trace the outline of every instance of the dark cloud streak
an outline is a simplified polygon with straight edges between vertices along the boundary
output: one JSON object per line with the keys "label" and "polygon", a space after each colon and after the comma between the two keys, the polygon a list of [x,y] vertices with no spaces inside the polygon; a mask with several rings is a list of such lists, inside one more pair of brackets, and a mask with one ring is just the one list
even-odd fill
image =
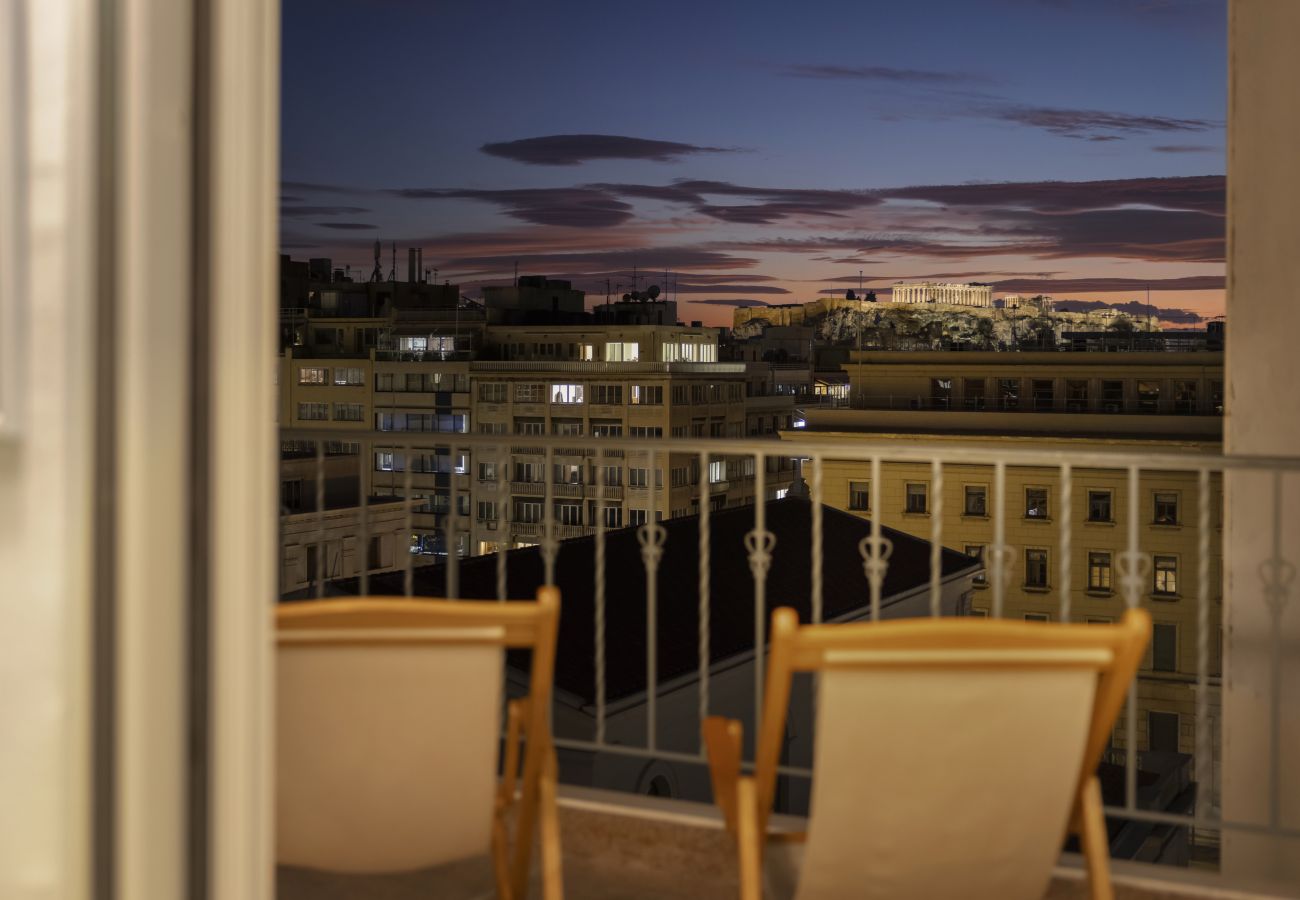
{"label": "dark cloud streak", "polygon": [[484,144],[478,149],[485,154],[531,165],[554,166],[571,166],[594,160],[607,159],[675,162],[690,155],[738,152],[733,149],[615,135],[591,134],[560,134]]}

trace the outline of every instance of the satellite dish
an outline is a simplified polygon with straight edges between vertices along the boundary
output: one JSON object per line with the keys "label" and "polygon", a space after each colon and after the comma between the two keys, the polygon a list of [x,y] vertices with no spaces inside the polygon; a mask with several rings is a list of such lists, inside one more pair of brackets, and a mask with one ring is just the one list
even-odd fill
{"label": "satellite dish", "polygon": [[660,293],[660,289],[658,285],[651,284],[646,291],[646,296],[651,300],[656,299]]}

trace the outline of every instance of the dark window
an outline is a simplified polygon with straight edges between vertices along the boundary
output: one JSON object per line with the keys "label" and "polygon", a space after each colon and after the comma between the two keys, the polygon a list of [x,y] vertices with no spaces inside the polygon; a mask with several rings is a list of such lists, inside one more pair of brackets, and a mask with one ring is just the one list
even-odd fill
{"label": "dark window", "polygon": [[1221,415],[1224,413],[1224,394],[1222,381],[1212,381],[1210,384],[1210,408],[1213,413]]}
{"label": "dark window", "polygon": [[1050,622],[1050,615],[1043,613],[1024,613],[1024,621],[1035,622]]}
{"label": "dark window", "polygon": [[869,482],[849,482],[849,509],[865,511],[870,509],[870,487]]}
{"label": "dark window", "polygon": [[1124,382],[1117,380],[1107,380],[1101,382],[1101,400],[1103,412],[1115,413],[1124,412]]}
{"label": "dark window", "polygon": [[1177,671],[1177,625],[1167,623],[1154,623],[1152,627],[1152,667],[1153,671],[1172,672]]}
{"label": "dark window", "polygon": [[974,410],[984,410],[986,405],[986,381],[981,378],[965,378],[964,383],[964,400],[966,408]]}
{"label": "dark window", "polygon": [[1054,384],[1052,380],[1040,380],[1034,379],[1032,383],[1032,390],[1034,409],[1039,410],[1051,410],[1054,406]]}
{"label": "dark window", "polygon": [[379,536],[374,536],[369,539],[368,558],[368,566],[370,570],[381,568],[384,564],[382,560],[382,538]]}
{"label": "dark window", "polygon": [[319,552],[318,545],[314,544],[306,546],[306,580],[310,583],[315,583],[317,578],[319,561]]}
{"label": "dark window", "polygon": [[1066,380],[1066,407],[1068,411],[1077,412],[1087,411],[1088,405],[1089,386],[1087,380]]}
{"label": "dark window", "polygon": [[931,407],[938,409],[947,409],[951,408],[953,378],[932,378],[930,382],[931,398]]}
{"label": "dark window", "polygon": [[966,485],[964,491],[964,515],[968,516],[987,517],[987,489],[983,486],[976,486]]}
{"label": "dark window", "polygon": [[1163,525],[1178,525],[1178,495],[1174,493],[1165,493],[1157,492],[1154,496],[1154,514],[1153,523]]}
{"label": "dark window", "polygon": [[1010,410],[1019,409],[1020,387],[1020,379],[999,379],[999,404],[1002,409]]}
{"label": "dark window", "polygon": [[1196,381],[1174,381],[1173,399],[1174,413],[1191,414],[1197,412],[1198,388]]}
{"label": "dark window", "polygon": [[302,488],[303,484],[301,479],[283,481],[281,485],[281,508],[290,512],[300,512],[302,501]]}
{"label": "dark window", "polygon": [[907,483],[906,487],[905,511],[909,513],[925,513],[927,509],[927,485],[923,483]]}
{"label": "dark window", "polygon": [[1048,516],[1048,488],[1027,488],[1025,492],[1025,518],[1046,519]]}
{"label": "dark window", "polygon": [[1113,522],[1112,495],[1111,491],[1099,491],[1089,490],[1088,495],[1088,522]]}
{"label": "dark window", "polygon": [[1167,752],[1174,753],[1178,752],[1178,745],[1179,717],[1177,713],[1149,711],[1148,716],[1149,750],[1159,752]]}
{"label": "dark window", "polygon": [[1087,553],[1088,561],[1088,591],[1108,592],[1112,590],[1112,554],[1108,551],[1091,551]]}
{"label": "dark window", "polygon": [[1025,554],[1025,587],[1045,588],[1048,586],[1048,555],[1046,550],[1040,549],[1026,549]]}
{"label": "dark window", "polygon": [[[964,549],[966,554],[971,557],[984,562],[984,549],[983,545],[965,545]],[[975,584],[986,584],[986,572],[982,570],[975,575],[973,580]]]}
{"label": "dark window", "polygon": [[1137,407],[1140,412],[1154,413],[1158,411],[1161,391],[1160,383],[1153,381],[1139,381],[1137,385]]}

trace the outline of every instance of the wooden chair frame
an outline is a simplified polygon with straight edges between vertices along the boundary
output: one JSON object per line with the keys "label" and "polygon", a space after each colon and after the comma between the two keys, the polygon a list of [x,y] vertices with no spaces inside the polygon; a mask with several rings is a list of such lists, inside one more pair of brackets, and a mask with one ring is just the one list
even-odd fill
{"label": "wooden chair frame", "polygon": [[771,813],[793,674],[827,669],[829,656],[844,651],[882,651],[913,655],[936,651],[1006,652],[1006,659],[996,665],[1012,667],[1025,665],[1035,651],[1106,651],[1110,661],[1104,665],[1090,664],[1099,675],[1084,754],[1067,832],[1078,835],[1087,865],[1091,899],[1111,899],[1108,842],[1096,769],[1150,638],[1151,618],[1145,610],[1129,609],[1117,624],[1049,624],[979,619],[917,619],[870,623],[800,625],[795,610],[785,607],[773,611],[763,710],[753,775],[741,775],[742,725],[736,720],[710,716],[703,726],[715,799],[738,846],[742,900],[760,900],[763,848],[767,839],[804,840],[805,834],[767,834],[767,824]]}
{"label": "wooden chair frame", "polygon": [[[533,602],[453,601],[434,599],[398,599],[385,597],[312,601],[280,605],[276,610],[277,640],[282,643],[317,643],[371,645],[408,645],[486,643],[506,649],[532,649],[529,696],[508,702],[502,778],[495,797],[492,834],[493,863],[499,900],[522,900],[527,894],[534,833],[540,832],[542,896],[548,900],[561,900],[563,893],[557,807],[557,763],[548,725],[560,604],[559,590],[542,586]],[[509,845],[509,815],[518,807],[512,856]],[[522,736],[522,779],[519,778]]]}

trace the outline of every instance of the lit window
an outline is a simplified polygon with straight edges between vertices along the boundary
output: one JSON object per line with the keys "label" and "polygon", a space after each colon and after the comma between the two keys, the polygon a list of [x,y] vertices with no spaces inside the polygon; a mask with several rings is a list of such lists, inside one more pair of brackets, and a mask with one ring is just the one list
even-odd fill
{"label": "lit window", "polygon": [[710,461],[708,469],[708,473],[709,483],[713,484],[720,483],[726,480],[725,465],[725,461]]}
{"label": "lit window", "polygon": [[1110,592],[1112,588],[1112,554],[1107,551],[1091,551],[1087,553],[1088,563],[1088,590],[1099,592]]}
{"label": "lit window", "polygon": [[579,404],[583,402],[584,393],[583,384],[552,384],[549,389],[549,395],[552,402],[558,404]]}
{"label": "lit window", "polygon": [[605,347],[605,362],[634,362],[639,360],[639,344],[635,342],[606,342]]}
{"label": "lit window", "polygon": [[1160,595],[1175,595],[1178,591],[1178,583],[1177,558],[1173,556],[1155,556],[1153,560],[1153,574],[1154,578],[1153,593]]}
{"label": "lit window", "polygon": [[329,369],[322,367],[304,367],[299,369],[299,376],[298,383],[301,385],[322,385],[327,383]]}

